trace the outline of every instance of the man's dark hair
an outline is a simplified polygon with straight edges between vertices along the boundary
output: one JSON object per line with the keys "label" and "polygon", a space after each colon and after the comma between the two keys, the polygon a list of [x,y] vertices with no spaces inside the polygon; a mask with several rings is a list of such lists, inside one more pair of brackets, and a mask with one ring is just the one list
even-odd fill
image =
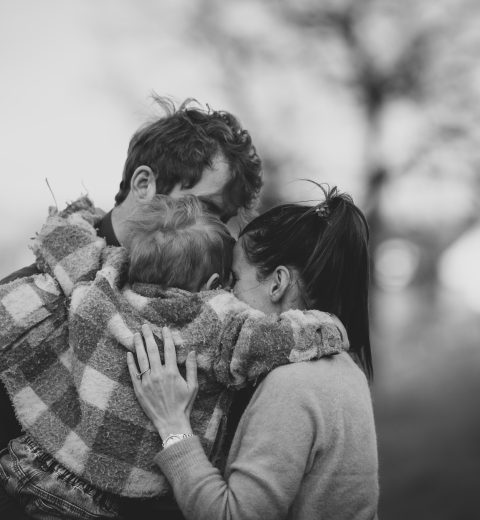
{"label": "man's dark hair", "polygon": [[154,99],[165,112],[165,116],[154,121],[139,129],[133,136],[129,144],[128,152],[120,188],[115,198],[117,205],[124,201],[130,189],[130,183],[134,172],[141,164],[150,167],[156,176],[156,192],[162,194],[168,194],[178,182],[183,189],[191,188],[200,181],[204,168],[211,167],[215,158],[223,156],[228,163],[232,176],[224,191],[224,204],[238,208],[250,208],[257,197],[262,186],[261,173],[261,161],[257,154],[248,131],[242,128],[238,120],[229,112],[207,110],[191,106],[194,100],[188,99],[177,108],[171,100],[154,95]]}

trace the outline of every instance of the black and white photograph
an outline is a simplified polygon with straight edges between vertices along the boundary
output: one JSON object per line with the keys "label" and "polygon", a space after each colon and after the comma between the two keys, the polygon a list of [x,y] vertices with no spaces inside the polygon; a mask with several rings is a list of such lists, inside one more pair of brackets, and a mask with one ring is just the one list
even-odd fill
{"label": "black and white photograph", "polygon": [[477,520],[480,458],[480,35],[480,2],[467,0],[0,0],[0,374],[0,520]]}

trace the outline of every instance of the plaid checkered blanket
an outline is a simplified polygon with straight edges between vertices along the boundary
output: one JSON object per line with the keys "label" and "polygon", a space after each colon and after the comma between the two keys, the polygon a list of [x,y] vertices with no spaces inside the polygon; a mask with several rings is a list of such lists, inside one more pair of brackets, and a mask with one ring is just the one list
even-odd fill
{"label": "plaid checkered blanket", "polygon": [[[214,443],[225,419],[231,400],[231,392],[258,378],[279,365],[331,355],[348,348],[347,332],[336,318],[321,312],[292,310],[279,315],[266,315],[249,307],[228,292],[222,290],[193,293],[177,289],[164,290],[151,284],[136,284],[120,289],[128,257],[123,248],[106,248],[103,239],[98,238],[93,227],[98,215],[91,204],[82,199],[60,214],[52,213],[33,244],[38,262],[47,273],[18,280],[0,287],[0,371],[22,425],[44,450],[76,475],[100,489],[120,495],[134,497],[150,497],[168,492],[168,483],[152,460],[162,446],[158,434],[139,406],[134,394],[126,363],[126,350],[134,350],[133,335],[145,322],[151,325],[162,352],[161,327],[169,326],[177,340],[178,363],[182,372],[188,352],[193,349],[197,352],[199,392],[191,417],[192,428],[199,436],[207,454],[212,457]],[[65,294],[72,296],[67,312]]]}

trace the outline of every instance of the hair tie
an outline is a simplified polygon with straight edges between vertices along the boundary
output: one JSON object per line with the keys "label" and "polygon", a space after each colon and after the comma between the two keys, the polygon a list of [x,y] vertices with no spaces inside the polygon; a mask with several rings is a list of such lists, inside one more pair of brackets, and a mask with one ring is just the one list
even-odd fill
{"label": "hair tie", "polygon": [[316,214],[320,217],[322,218],[326,218],[330,216],[330,209],[327,204],[323,202],[324,203],[319,204],[315,209]]}

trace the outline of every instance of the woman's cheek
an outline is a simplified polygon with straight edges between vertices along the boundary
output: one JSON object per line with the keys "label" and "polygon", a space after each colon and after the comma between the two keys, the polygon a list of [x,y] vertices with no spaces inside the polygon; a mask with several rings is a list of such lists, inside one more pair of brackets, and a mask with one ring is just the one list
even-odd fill
{"label": "woman's cheek", "polygon": [[233,293],[236,298],[241,299],[239,287],[238,281],[233,287]]}
{"label": "woman's cheek", "polygon": [[248,296],[249,296],[249,293],[242,288],[241,284],[237,282],[233,288],[233,292],[234,296],[245,303],[250,304]]}

